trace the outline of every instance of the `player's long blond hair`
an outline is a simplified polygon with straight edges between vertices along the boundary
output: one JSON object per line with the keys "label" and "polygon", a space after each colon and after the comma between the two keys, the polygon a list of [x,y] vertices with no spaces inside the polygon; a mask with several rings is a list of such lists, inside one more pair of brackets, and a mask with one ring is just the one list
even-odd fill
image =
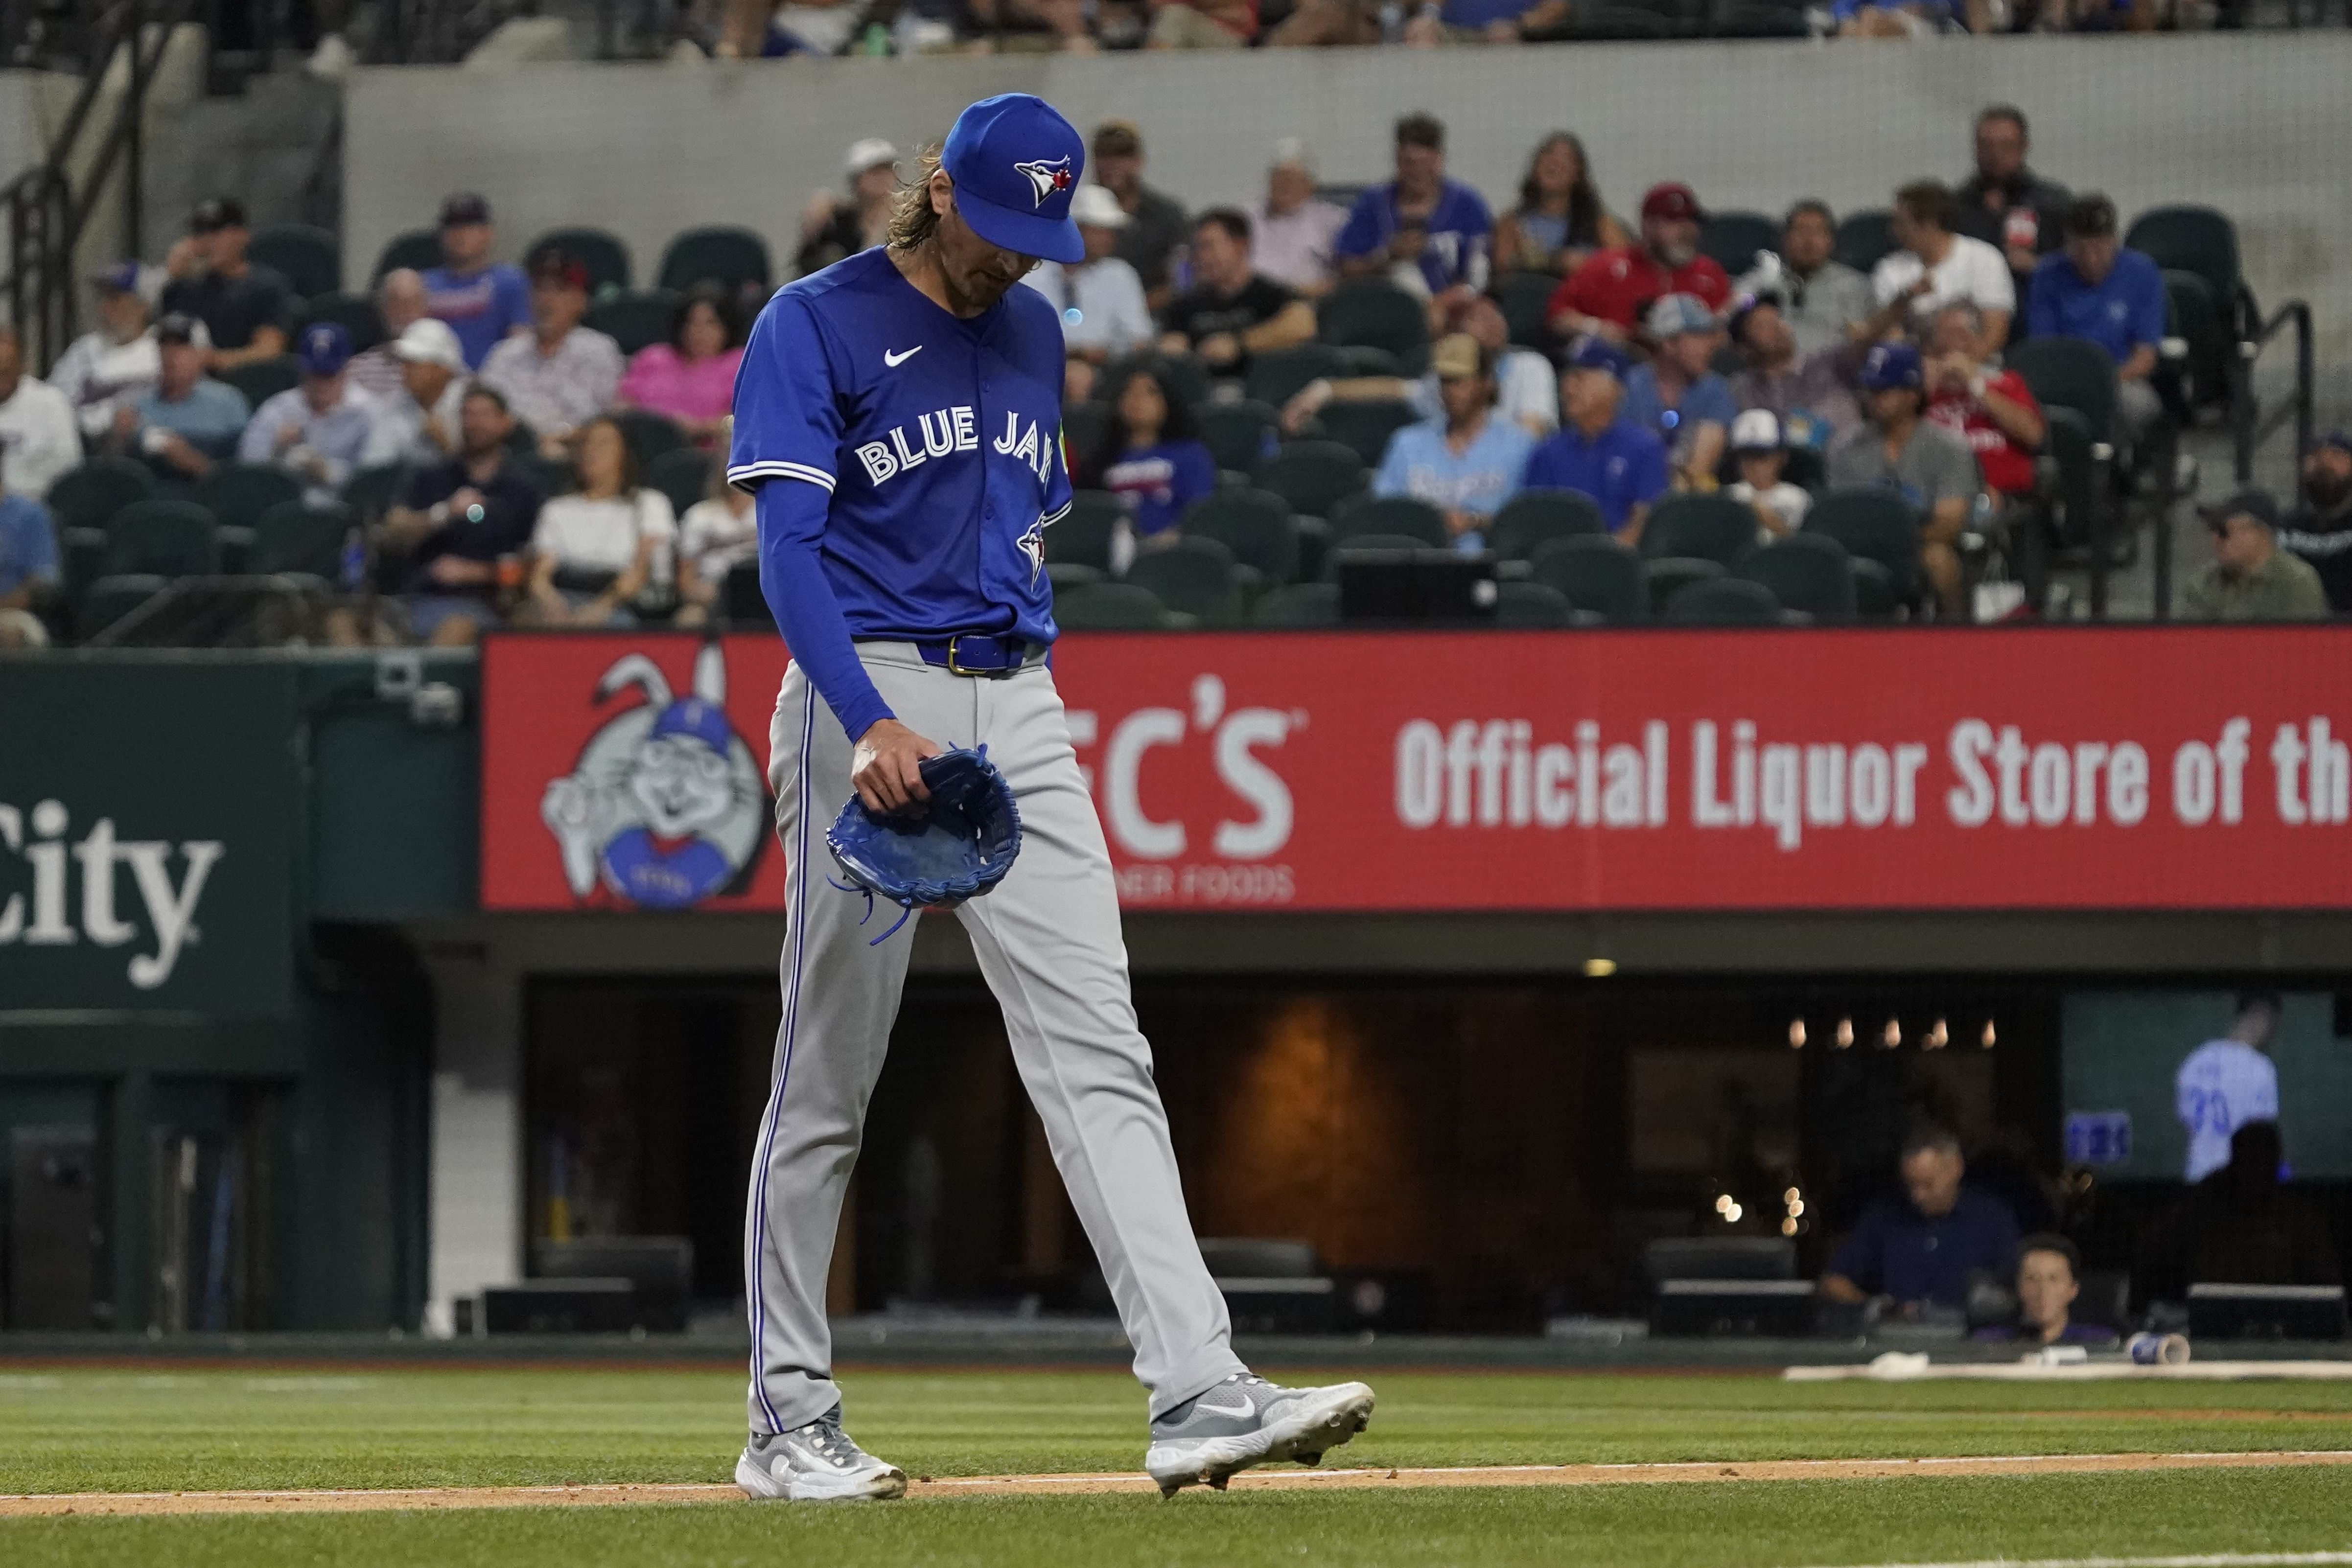
{"label": "player's long blond hair", "polygon": [[942,144],[935,143],[918,152],[916,179],[899,187],[887,227],[886,243],[894,250],[912,250],[933,236],[940,220],[929,194],[929,182],[940,166]]}

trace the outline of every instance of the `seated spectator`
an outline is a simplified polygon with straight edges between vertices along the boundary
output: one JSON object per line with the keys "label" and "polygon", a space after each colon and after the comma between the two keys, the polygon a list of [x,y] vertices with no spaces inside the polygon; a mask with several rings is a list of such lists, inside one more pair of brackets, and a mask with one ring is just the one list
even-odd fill
{"label": "seated spectator", "polygon": [[1265,43],[1270,47],[1306,47],[1379,45],[1384,41],[1381,6],[1378,0],[1300,0],[1289,16],[1265,34]]}
{"label": "seated spectator", "polygon": [[1578,490],[1595,501],[1609,529],[1629,546],[1637,544],[1651,505],[1668,490],[1668,467],[1665,445],[1648,430],[1622,415],[1622,376],[1630,366],[1622,350],[1602,337],[1588,336],[1570,346],[1560,380],[1561,424],[1558,432],[1536,447],[1522,479],[1525,487],[1553,487]]}
{"label": "seated spectator", "polygon": [[1927,401],[1923,361],[1908,343],[1886,342],[1872,346],[1861,368],[1867,422],[1832,444],[1828,456],[1827,477],[1830,485],[1887,487],[1903,497],[1921,520],[1922,565],[1946,613],[1956,618],[1962,612],[1963,583],[1957,542],[1983,487],[1974,453],[1960,436],[1923,418]]}
{"label": "seated spectator", "polygon": [[1076,484],[1118,495],[1128,513],[1132,535],[1115,548],[1113,566],[1122,572],[1137,546],[1148,549],[1172,540],[1185,508],[1217,487],[1219,472],[1213,456],[1199,438],[1192,410],[1171,400],[1147,365],[1131,367],[1105,390],[1112,413],[1102,446],[1080,460]]}
{"label": "seated spectator", "polygon": [[1831,0],[1830,14],[1838,22],[1837,37],[1869,39],[1918,39],[1955,30],[1981,34],[1993,30],[1995,22],[1990,0]]}
{"label": "seated spectator", "polygon": [[1223,49],[1245,47],[1255,38],[1258,28],[1257,0],[1147,0],[1151,18],[1145,47],[1151,49]]}
{"label": "seated spectator", "polygon": [[38,378],[25,373],[21,339],[15,326],[0,321],[0,487],[9,493],[37,498],[45,497],[56,478],[83,461],[82,440],[72,405],[66,394]]}
{"label": "seated spectator", "polygon": [[1592,180],[1589,160],[1580,137],[1562,130],[1550,132],[1534,150],[1520,185],[1518,204],[1496,221],[1494,242],[1494,264],[1498,270],[1539,271],[1567,276],[1597,251],[1629,245],[1632,237],[1607,210]]}
{"label": "seated spectator", "polygon": [[[394,268],[380,280],[376,292],[377,309],[385,335],[383,340],[355,353],[345,372],[353,385],[382,402],[396,397],[403,386],[402,362],[394,349],[414,321],[428,318],[424,275],[411,268]],[[464,371],[461,345],[459,371]]]}
{"label": "seated spectator", "polygon": [[2092,192],[2073,201],[2065,209],[2063,250],[2041,260],[2032,275],[2028,308],[2028,337],[2075,337],[2097,343],[2115,363],[2117,381],[2116,415],[2125,444],[2137,444],[2163,416],[2164,405],[2150,379],[2158,368],[2168,321],[2168,298],[2160,267],[2144,253],[2123,247],[2117,235],[2116,208],[2105,195]]}
{"label": "seated spectator", "polygon": [[2261,1285],[2341,1285],[2341,1265],[2325,1220],[2310,1203],[2283,1181],[2284,1147],[2277,1122],[2260,1119],[2242,1124],[2231,1136],[2230,1163],[2197,1182],[2181,1203],[2152,1224],[2141,1243],[2134,1273],[2150,1293],[2178,1300],[2196,1282]]}
{"label": "seated spectator", "polygon": [[983,36],[978,47],[1015,48],[1031,40],[1048,40],[1062,52],[1093,55],[1101,51],[1083,0],[966,0],[971,25]]}
{"label": "seated spectator", "polygon": [[1979,358],[1990,358],[2006,343],[2016,300],[2012,280],[2003,254],[1990,245],[1954,232],[1959,216],[1957,200],[1948,187],[1932,181],[1913,183],[1895,191],[1890,227],[1898,247],[1879,262],[1870,279],[1876,309],[1852,331],[1855,341],[1875,342],[1896,331],[1923,338],[1926,319],[1945,304],[1963,299],[1977,307],[1983,322],[1978,347]]}
{"label": "seated spectator", "polygon": [[1408,47],[1433,47],[1455,45],[1516,44],[1556,31],[1571,18],[1571,0],[1424,0],[1405,22],[1401,40]]}
{"label": "seated spectator", "polygon": [[1758,297],[1775,296],[1780,312],[1794,337],[1797,355],[1809,357],[1851,343],[1853,329],[1874,311],[1869,279],[1832,257],[1836,225],[1830,208],[1819,200],[1806,199],[1794,204],[1784,219],[1780,250],[1761,257],[1758,267],[1737,282],[1738,293]]}
{"label": "seated spectator", "polygon": [[444,263],[424,274],[427,313],[448,323],[458,335],[468,370],[479,370],[492,349],[508,337],[525,331],[532,320],[530,288],[520,269],[509,264],[490,262],[496,235],[487,200],[474,193],[457,193],[445,199],[439,214],[439,234]]}
{"label": "seated spectator", "polygon": [[821,189],[811,195],[800,221],[800,247],[795,257],[796,272],[803,277],[886,241],[898,188],[898,149],[884,138],[864,138],[851,144],[844,163],[846,194]]}
{"label": "seated spectator", "polygon": [[1979,318],[1972,304],[1956,300],[1936,312],[1927,347],[1926,378],[1929,393],[1926,419],[1958,435],[1975,453],[1985,486],[1998,496],[2011,498],[2031,496],[2035,485],[2034,460],[2045,434],[2045,420],[2037,400],[2022,378],[2014,372],[1986,364],[1977,351],[1982,339]]}
{"label": "seated spectator", "polygon": [[534,622],[544,626],[627,626],[636,624],[633,608],[674,546],[677,519],[663,492],[640,484],[636,464],[617,423],[597,416],[581,427],[577,462],[581,483],[577,492],[551,498],[541,507],[531,539],[532,560],[529,593]]}
{"label": "seated spectator", "polygon": [[34,613],[36,602],[56,590],[62,575],[57,538],[48,511],[34,498],[12,492],[0,496],[0,649],[41,648],[49,643],[47,630]]}
{"label": "seated spectator", "polygon": [[612,337],[581,324],[587,305],[587,273],[582,263],[559,252],[547,252],[533,264],[530,292],[531,331],[499,341],[482,363],[478,380],[500,392],[512,413],[533,432],[544,455],[561,456],[580,426],[611,404],[624,371],[623,356]]}
{"label": "seated spectator", "polygon": [[2305,504],[2287,516],[2278,533],[2278,544],[2312,565],[2320,576],[2331,609],[2338,615],[2352,612],[2352,434],[2339,429],[2319,439],[2302,461],[2302,482]]}
{"label": "seated spectator", "polygon": [[1766,410],[1775,414],[1785,444],[1824,452],[1832,442],[1862,424],[1862,412],[1847,382],[1861,352],[1852,345],[1840,344],[1804,353],[1778,294],[1759,294],[1730,318],[1729,336],[1747,366],[1728,380],[1735,404],[1741,410]]}
{"label": "seated spectator", "polygon": [[1974,172],[1957,190],[1960,234],[1991,244],[2001,251],[2009,266],[2017,297],[2024,299],[2040,258],[2059,247],[2063,217],[2072,199],[2067,188],[2040,177],[2026,162],[2030,136],[2024,112],[2011,105],[1997,104],[1979,111],[1974,125]]}
{"label": "seated spectator", "polygon": [[742,356],[745,329],[740,311],[728,291],[713,284],[700,284],[687,291],[672,312],[668,340],[639,350],[614,391],[615,406],[646,410],[672,419],[696,445],[709,447],[725,434],[731,413],[734,379]]}
{"label": "seated spectator", "polygon": [[1730,444],[1739,478],[1725,490],[1731,498],[1748,506],[1757,514],[1759,544],[1785,537],[1801,527],[1812,498],[1809,492],[1783,478],[1788,455],[1778,418],[1768,409],[1755,408],[1740,413],[1732,423]]}
{"label": "seated spectator", "polygon": [[52,369],[49,381],[72,404],[81,434],[94,441],[110,430],[117,411],[152,387],[160,373],[160,352],[149,327],[152,316],[141,263],[127,260],[105,270],[95,278],[98,328],[72,342]]}
{"label": "seated spectator", "polygon": [[2018,1243],[2014,1291],[2019,1308],[2013,1322],[1989,1325],[1976,1330],[1972,1337],[1980,1341],[2016,1341],[2037,1346],[2070,1343],[2108,1343],[2117,1337],[2116,1326],[2074,1322],[2071,1310],[2080,1292],[2080,1250],[2068,1238],[2044,1231],[2027,1236]]}
{"label": "seated spectator", "polygon": [[2328,604],[2319,576],[2309,563],[2277,546],[2279,514],[2274,499],[2265,491],[2247,489],[2220,505],[2199,508],[2214,538],[2214,560],[2190,580],[2184,591],[2183,616],[2188,619],[2226,622],[2272,622],[2327,619]]}
{"label": "seated spectator", "polygon": [[1833,1254],[1819,1291],[1829,1301],[1857,1304],[1875,1297],[1888,1298],[1905,1316],[1916,1316],[1926,1308],[1960,1309],[1966,1301],[1971,1272],[2009,1275],[2020,1239],[2013,1217],[2000,1199],[1964,1185],[1965,1163],[1957,1137],[1941,1128],[1927,1126],[1915,1131],[1903,1145],[1899,1166],[1905,1197],[1881,1197],[1865,1207],[1853,1230]]}
{"label": "seated spectator", "polygon": [[268,398],[246,426],[236,448],[240,462],[283,466],[307,482],[305,499],[315,507],[333,504],[341,488],[368,452],[374,427],[375,401],[348,383],[344,371],[351,357],[350,336],[341,325],[324,321],[312,323],[303,330],[297,349],[303,372],[299,385]]}
{"label": "seated spectator", "polygon": [[1402,428],[1391,434],[1370,487],[1378,497],[1412,497],[1439,508],[1456,546],[1465,555],[1482,552],[1488,518],[1517,490],[1534,448],[1534,439],[1513,421],[1495,415],[1494,357],[1467,334],[1454,334],[1438,340],[1432,356],[1444,407],[1441,417]]}
{"label": "seated spectator", "polygon": [[448,324],[427,316],[415,319],[391,347],[403,378],[390,395],[376,402],[372,439],[362,460],[363,467],[399,464],[419,468],[436,465],[461,450],[463,402],[470,383],[465,374],[462,349]]}
{"label": "seated spectator", "polygon": [[727,453],[723,448],[714,452],[706,497],[691,505],[678,523],[677,588],[679,605],[674,623],[688,627],[703,625],[724,612],[723,596],[729,576],[737,567],[758,561],[758,535],[755,498],[752,493],[730,485],[726,479]]}
{"label": "seated spectator", "polygon": [[1333,244],[1349,217],[1346,210],[1316,195],[1316,173],[1304,141],[1295,137],[1279,140],[1268,172],[1265,198],[1249,210],[1255,267],[1262,274],[1307,298],[1317,298],[1328,291],[1337,278]]}
{"label": "seated spectator", "polygon": [[[1492,360],[1496,388],[1495,413],[1517,423],[1538,441],[1559,427],[1558,377],[1549,360],[1536,351],[1514,348],[1508,343],[1507,326],[1497,305],[1482,295],[1460,303],[1447,317],[1447,331],[1467,333]],[[1444,411],[1439,379],[1433,368],[1420,378],[1378,377],[1319,379],[1297,393],[1284,409],[1281,424],[1287,434],[1299,434],[1317,413],[1329,402],[1404,401],[1424,420],[1439,418]]]}
{"label": "seated spectator", "polygon": [[234,387],[204,375],[210,344],[202,322],[176,314],[166,314],[154,327],[161,357],[156,385],[117,411],[110,438],[115,450],[138,454],[169,479],[194,479],[234,453],[251,412],[247,398]]}
{"label": "seated spectator", "polygon": [[402,598],[415,637],[436,646],[464,646],[500,622],[499,593],[520,582],[543,499],[539,485],[514,461],[508,448],[515,423],[500,393],[476,383],[463,396],[458,451],[450,458],[418,471],[383,523],[386,538],[408,550],[410,570]]}
{"label": "seated spectator", "polygon": [[1435,319],[1459,298],[1482,292],[1486,283],[1492,220],[1483,198],[1472,188],[1445,177],[1444,127],[1434,116],[1416,111],[1397,120],[1394,130],[1394,181],[1363,190],[1333,245],[1342,276],[1381,276],[1433,301]]}
{"label": "seated spectator", "polygon": [[1171,263],[1192,227],[1182,204],[1144,183],[1144,152],[1139,130],[1131,120],[1114,119],[1103,121],[1094,132],[1089,166],[1095,183],[1110,193],[1131,221],[1122,231],[1116,254],[1133,268],[1145,287],[1147,300],[1155,311],[1164,309],[1177,292],[1171,275]]}
{"label": "seated spectator", "polygon": [[1317,329],[1313,308],[1285,287],[1254,272],[1248,219],[1236,209],[1216,208],[1202,214],[1194,231],[1191,252],[1192,289],[1170,304],[1162,314],[1161,350],[1173,353],[1191,352],[1221,375],[1237,376],[1246,371],[1251,357],[1311,340]]}
{"label": "seated spectator", "polygon": [[1654,301],[1674,293],[1696,296],[1709,310],[1723,311],[1730,302],[1730,284],[1721,267],[1697,250],[1697,237],[1704,213],[1688,185],[1667,183],[1654,186],[1644,195],[1641,211],[1641,235],[1637,242],[1595,252],[1559,286],[1547,304],[1547,320],[1561,337],[1597,335],[1622,345],[1635,339],[1642,312]]}
{"label": "seated spectator", "polygon": [[162,295],[162,309],[204,321],[212,344],[207,368],[217,371],[274,358],[286,351],[292,298],[287,280],[273,269],[250,263],[246,254],[250,235],[243,205],[232,198],[214,197],[199,203],[191,216],[188,234],[169,250],[164,267],[169,278]]}
{"label": "seated spectator", "polygon": [[1693,295],[1669,294],[1655,303],[1646,319],[1647,337],[1656,345],[1651,356],[1626,376],[1622,416],[1654,432],[1667,444],[1678,488],[1711,489],[1737,406],[1727,382],[1710,367],[1721,331],[1714,314]]}
{"label": "seated spectator", "polygon": [[1075,402],[1089,399],[1101,367],[1110,360],[1152,341],[1156,332],[1141,281],[1130,265],[1114,255],[1121,234],[1133,222],[1113,196],[1098,185],[1085,183],[1074,193],[1069,211],[1086,247],[1086,259],[1067,267],[1050,260],[1041,262],[1023,281],[1052,301],[1062,322],[1066,361],[1065,399]]}

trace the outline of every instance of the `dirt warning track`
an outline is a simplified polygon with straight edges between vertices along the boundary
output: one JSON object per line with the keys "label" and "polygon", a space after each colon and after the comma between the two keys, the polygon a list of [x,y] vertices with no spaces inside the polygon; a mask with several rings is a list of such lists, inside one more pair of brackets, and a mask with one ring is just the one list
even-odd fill
{"label": "dirt warning track", "polygon": [[[2352,1451],[2283,1450],[2253,1452],[1958,1457],[1955,1458],[1490,1466],[1434,1469],[1286,1469],[1246,1472],[1233,1478],[1233,1490],[1516,1486],[1567,1486],[2041,1475],[2352,1465]],[[742,1502],[742,1495],[734,1486],[686,1483],[619,1483],[569,1486],[148,1493],[97,1493],[0,1496],[0,1517],[291,1513]],[[1157,1488],[1146,1476],[1129,1473],[918,1478],[908,1484],[909,1500],[932,1500],[989,1496],[1152,1493]]]}

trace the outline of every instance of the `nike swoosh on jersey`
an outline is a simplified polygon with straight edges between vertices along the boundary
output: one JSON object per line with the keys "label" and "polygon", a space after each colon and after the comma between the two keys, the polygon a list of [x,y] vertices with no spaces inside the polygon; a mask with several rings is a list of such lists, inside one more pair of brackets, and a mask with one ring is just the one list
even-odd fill
{"label": "nike swoosh on jersey", "polygon": [[1195,1404],[1195,1410],[1242,1418],[1255,1415],[1255,1406],[1245,1400],[1233,1406],[1226,1406],[1211,1403],[1204,1398]]}
{"label": "nike swoosh on jersey", "polygon": [[905,350],[895,352],[886,350],[883,357],[887,368],[896,368],[915,354],[920,351],[923,345],[919,344]]}

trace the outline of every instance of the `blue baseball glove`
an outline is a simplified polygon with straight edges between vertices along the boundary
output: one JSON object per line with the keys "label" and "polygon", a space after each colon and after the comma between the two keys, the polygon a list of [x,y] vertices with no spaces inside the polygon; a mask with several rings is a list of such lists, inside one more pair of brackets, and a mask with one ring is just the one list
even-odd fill
{"label": "blue baseball glove", "polygon": [[866,894],[870,903],[877,896],[901,905],[906,913],[873,943],[887,939],[919,907],[952,905],[989,892],[1005,876],[1020,850],[1021,827],[1013,792],[982,747],[953,750],[920,761],[919,771],[931,798],[892,815],[875,814],[854,793],[825,836],[827,845],[852,883],[832,885]]}

